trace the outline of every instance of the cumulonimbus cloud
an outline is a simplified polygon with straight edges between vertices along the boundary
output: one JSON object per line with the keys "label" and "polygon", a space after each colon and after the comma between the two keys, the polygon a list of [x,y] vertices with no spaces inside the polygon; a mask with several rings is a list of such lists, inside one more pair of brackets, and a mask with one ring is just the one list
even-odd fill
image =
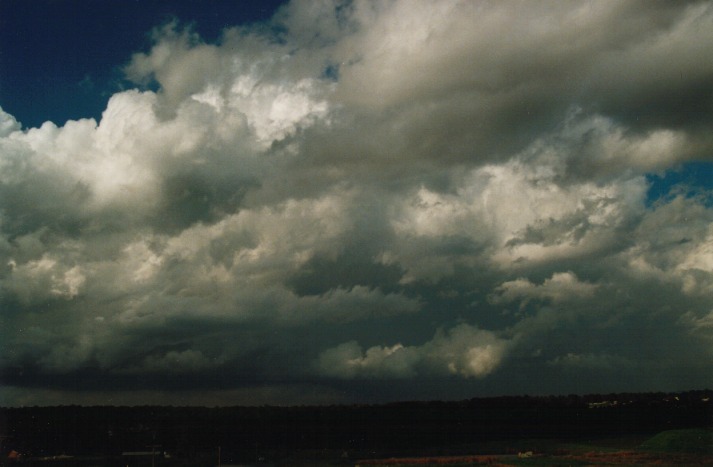
{"label": "cumulonimbus cloud", "polygon": [[[622,384],[632,389],[659,382],[662,369],[636,363],[666,355],[671,368],[686,369],[702,386],[712,381],[691,362],[713,362],[710,350],[713,277],[710,188],[672,189],[661,199],[650,199],[651,180],[690,161],[711,161],[713,63],[707,58],[713,41],[713,9],[708,2],[598,2],[576,3],[356,1],[352,2],[292,2],[282,8],[269,25],[228,28],[217,42],[209,43],[175,22],[155,30],[151,49],[135,53],[123,69],[136,88],[113,93],[100,120],[86,119],[25,129],[10,114],[0,111],[0,364],[10,386],[60,385],[58,375],[89,374],[126,385],[132,375],[153,371],[168,388],[172,368],[189,384],[213,373],[226,376],[220,387],[287,385],[308,379],[332,397],[335,380],[358,382],[416,378],[494,382],[490,392],[505,392],[508,372],[575,371],[586,381],[587,367],[603,371],[624,365],[633,376]],[[625,336],[637,331],[636,346]]]}

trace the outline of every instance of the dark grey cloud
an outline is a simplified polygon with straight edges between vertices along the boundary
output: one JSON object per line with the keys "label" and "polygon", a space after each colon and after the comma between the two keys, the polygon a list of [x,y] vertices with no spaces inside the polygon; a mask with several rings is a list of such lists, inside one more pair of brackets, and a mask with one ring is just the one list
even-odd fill
{"label": "dark grey cloud", "polygon": [[705,53],[713,44],[713,10],[708,2],[542,2],[293,2],[281,9],[270,24],[229,29],[213,44],[175,23],[155,30],[152,49],[134,54],[124,71],[139,87],[112,95],[100,121],[82,120],[24,130],[8,113],[0,113],[0,363],[3,403],[302,403],[469,397],[480,394],[688,389],[713,383],[702,367],[713,362],[713,211],[705,198],[675,192],[651,204],[648,174],[664,172],[690,160],[710,160],[713,68]]}

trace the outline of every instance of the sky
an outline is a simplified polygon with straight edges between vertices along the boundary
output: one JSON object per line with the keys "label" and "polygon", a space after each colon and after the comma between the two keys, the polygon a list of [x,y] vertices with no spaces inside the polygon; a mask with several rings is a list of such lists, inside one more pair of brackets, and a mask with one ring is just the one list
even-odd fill
{"label": "sky", "polygon": [[0,0],[0,405],[284,405],[376,403],[400,400],[451,400],[500,395],[689,390],[713,387],[713,60],[713,4],[708,1],[551,1],[311,0],[286,2],[56,1]]}

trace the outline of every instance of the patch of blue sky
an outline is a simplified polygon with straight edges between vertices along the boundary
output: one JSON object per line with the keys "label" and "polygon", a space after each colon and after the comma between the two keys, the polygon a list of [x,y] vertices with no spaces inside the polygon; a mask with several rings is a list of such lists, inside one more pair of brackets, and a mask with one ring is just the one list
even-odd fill
{"label": "patch of blue sky", "polygon": [[237,2],[214,0],[197,1],[191,0],[145,0],[132,2],[127,0],[106,0],[91,2],[78,0],[56,1],[0,1],[0,107],[15,117],[26,128],[36,127],[48,120],[62,126],[68,119],[91,118],[99,120],[111,94],[136,85],[124,80],[123,68],[135,52],[147,51],[151,44],[151,30],[175,20],[181,27],[189,27],[209,43],[218,41],[224,29],[232,26],[268,20],[286,0],[248,0]]}
{"label": "patch of blue sky", "polygon": [[648,174],[647,179],[649,186],[646,202],[648,207],[658,202],[664,202],[678,196],[684,196],[688,198],[698,197],[706,206],[713,206],[713,162],[697,161],[695,162],[686,162],[663,172]]}

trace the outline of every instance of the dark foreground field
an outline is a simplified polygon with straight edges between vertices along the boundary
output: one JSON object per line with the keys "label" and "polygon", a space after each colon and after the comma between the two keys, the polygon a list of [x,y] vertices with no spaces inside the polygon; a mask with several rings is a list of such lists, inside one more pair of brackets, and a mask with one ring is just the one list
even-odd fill
{"label": "dark foreground field", "polygon": [[474,399],[456,402],[408,402],[391,404],[317,407],[241,407],[219,408],[179,407],[36,407],[3,409],[0,413],[0,465],[103,466],[171,466],[258,465],[706,465],[713,465],[713,443],[711,439],[713,420],[713,391],[691,391],[682,393],[621,394],[550,397],[509,397]]}
{"label": "dark foreground field", "polygon": [[[454,466],[486,465],[497,466],[598,466],[621,465],[646,466],[706,466],[713,465],[713,431],[705,429],[667,430],[643,441],[640,436],[626,436],[614,439],[583,439],[577,441],[562,439],[545,439],[515,440],[510,444],[504,444],[495,450],[499,454],[486,454],[447,456],[396,457],[384,459],[360,459],[354,465],[369,466],[414,466],[431,465]],[[514,451],[517,447],[517,453],[504,454],[501,452]]]}

